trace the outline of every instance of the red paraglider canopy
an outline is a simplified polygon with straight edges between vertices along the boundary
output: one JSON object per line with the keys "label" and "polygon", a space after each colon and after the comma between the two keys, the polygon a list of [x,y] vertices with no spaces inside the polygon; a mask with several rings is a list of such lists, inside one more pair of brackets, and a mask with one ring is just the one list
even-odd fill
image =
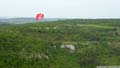
{"label": "red paraglider canopy", "polygon": [[40,13],[36,14],[36,21],[41,20],[45,19],[44,18],[44,14],[43,13]]}

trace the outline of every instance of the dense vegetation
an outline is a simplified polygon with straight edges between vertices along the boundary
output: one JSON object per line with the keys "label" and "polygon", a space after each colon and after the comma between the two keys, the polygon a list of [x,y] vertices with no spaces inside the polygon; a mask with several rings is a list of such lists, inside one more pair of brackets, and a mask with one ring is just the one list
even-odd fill
{"label": "dense vegetation", "polygon": [[[94,19],[96,20],[83,19],[79,20],[75,19],[77,20],[68,20],[60,21],[48,22],[44,22],[28,24],[6,24],[0,25],[0,68],[96,68],[96,66],[105,65],[111,65],[109,66],[116,65],[120,65],[120,20],[118,19],[108,19],[100,20]],[[61,48],[60,46],[62,45],[74,45],[75,47],[75,51],[73,52],[66,48]]]}

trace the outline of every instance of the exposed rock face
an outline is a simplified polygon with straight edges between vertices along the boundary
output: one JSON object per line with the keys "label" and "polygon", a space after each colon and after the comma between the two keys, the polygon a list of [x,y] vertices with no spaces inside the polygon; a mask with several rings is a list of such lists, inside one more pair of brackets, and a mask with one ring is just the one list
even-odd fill
{"label": "exposed rock face", "polygon": [[56,25],[54,28],[53,26],[53,29],[57,29]]}
{"label": "exposed rock face", "polygon": [[70,50],[70,52],[74,52],[76,50],[74,45],[70,45],[72,44],[68,45],[61,45],[60,48],[66,48]]}
{"label": "exposed rock face", "polygon": [[40,54],[39,53],[35,54],[26,55],[23,57],[27,59],[36,58],[43,59],[44,58],[48,60],[49,60],[49,56],[44,54]]}
{"label": "exposed rock face", "polygon": [[47,27],[45,29],[49,30],[51,28]]}

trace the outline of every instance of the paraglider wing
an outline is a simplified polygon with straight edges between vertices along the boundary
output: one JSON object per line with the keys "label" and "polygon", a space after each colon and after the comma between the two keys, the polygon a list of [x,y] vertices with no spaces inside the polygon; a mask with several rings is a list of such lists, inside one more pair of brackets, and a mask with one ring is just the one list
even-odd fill
{"label": "paraglider wing", "polygon": [[41,20],[45,19],[44,18],[44,14],[42,13],[38,13],[40,14],[36,14],[36,21]]}

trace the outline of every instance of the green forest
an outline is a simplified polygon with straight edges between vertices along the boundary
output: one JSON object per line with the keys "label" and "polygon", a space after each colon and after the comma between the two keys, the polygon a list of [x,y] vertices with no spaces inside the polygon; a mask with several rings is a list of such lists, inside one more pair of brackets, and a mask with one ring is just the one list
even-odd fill
{"label": "green forest", "polygon": [[96,68],[96,66],[119,66],[120,64],[120,20],[118,19],[71,19],[67,20],[62,20],[46,22],[38,22],[22,24],[1,24],[0,27],[0,68]]}

